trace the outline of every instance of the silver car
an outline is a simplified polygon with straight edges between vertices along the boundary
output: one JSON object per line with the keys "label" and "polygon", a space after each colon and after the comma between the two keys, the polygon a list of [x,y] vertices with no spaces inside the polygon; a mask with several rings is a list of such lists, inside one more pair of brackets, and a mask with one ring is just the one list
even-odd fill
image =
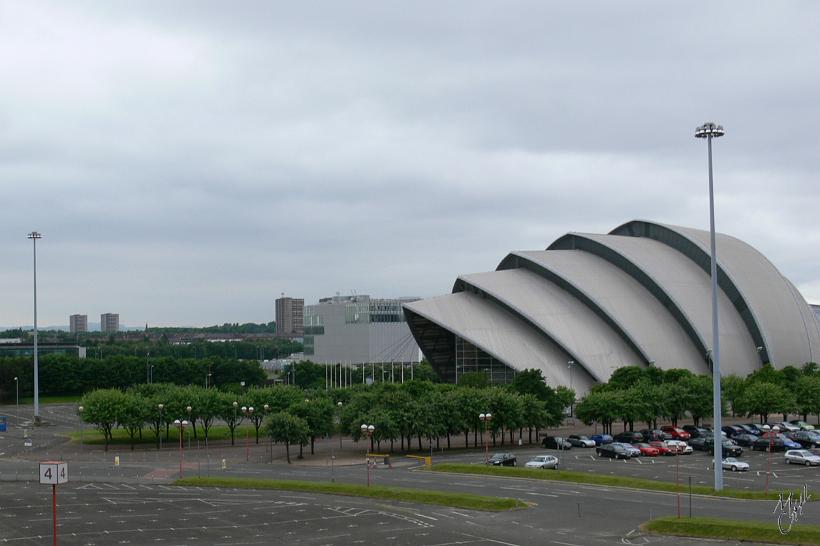
{"label": "silver car", "polygon": [[550,455],[539,455],[534,458],[526,463],[525,466],[527,468],[556,469],[559,461],[557,457]]}
{"label": "silver car", "polygon": [[749,471],[749,464],[732,457],[728,457],[722,460],[722,467],[724,470],[739,471]]}
{"label": "silver car", "polygon": [[641,457],[641,450],[630,444],[626,443],[613,442],[613,445],[618,445],[624,448],[627,452],[630,458],[637,457]]}
{"label": "silver car", "polygon": [[807,466],[812,465],[820,465],[820,457],[807,450],[790,450],[785,453],[785,462],[788,464],[796,463],[797,464],[802,464]]}

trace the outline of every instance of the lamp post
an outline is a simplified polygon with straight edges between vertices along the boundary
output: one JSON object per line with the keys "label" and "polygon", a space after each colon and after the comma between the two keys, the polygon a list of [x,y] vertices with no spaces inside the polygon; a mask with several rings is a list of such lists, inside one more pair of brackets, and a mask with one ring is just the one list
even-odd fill
{"label": "lamp post", "polygon": [[341,452],[342,446],[342,437],[341,418],[343,403],[344,402],[341,401],[337,402],[337,406],[339,413],[339,448]]}
{"label": "lamp post", "polygon": [[[365,434],[369,437],[371,444],[372,449],[373,434],[375,430],[375,426],[373,425],[362,424],[360,428],[363,435]],[[370,487],[371,483],[371,463],[369,458],[366,453],[367,479],[367,486]]]}
{"label": "lamp post", "polygon": [[38,338],[37,315],[37,294],[36,241],[42,238],[42,234],[33,231],[26,236],[33,241],[33,277],[34,299],[34,326],[33,345],[34,387],[34,425],[40,425],[39,397],[39,376],[38,353]]}
{"label": "lamp post", "polygon": [[81,439],[81,451],[83,451],[84,447],[84,428],[82,419],[82,415],[84,410],[84,408],[81,404],[79,407],[78,405],[78,413],[80,417]]}
{"label": "lamp post", "polygon": [[153,370],[155,366],[153,365],[154,364],[150,365],[150,374],[149,374],[151,385],[153,382]]}
{"label": "lamp post", "polygon": [[769,434],[769,438],[768,469],[766,474],[765,485],[765,493],[768,494],[769,477],[770,472],[771,474],[771,463],[772,455],[774,448],[774,440],[775,436],[779,433],[780,427],[776,425],[770,428],[769,425],[763,425],[764,434]]}
{"label": "lamp post", "polygon": [[19,427],[19,381],[17,376],[14,377],[16,396],[16,400],[15,421],[17,426]]}
{"label": "lamp post", "polygon": [[[576,362],[573,360],[568,360],[568,367],[570,374],[570,388],[574,393],[573,377],[573,373]],[[574,412],[574,399],[570,406],[570,416],[572,416]]]}
{"label": "lamp post", "polygon": [[181,420],[177,419],[173,422],[179,431],[179,452],[180,456],[179,461],[179,476],[181,480],[183,477],[183,471],[184,449],[183,436],[185,427],[189,425],[189,422],[186,420]]}
{"label": "lamp post", "polygon": [[238,402],[234,401],[232,404],[234,412],[233,428],[231,432],[232,436],[231,435],[232,446],[235,445],[235,436],[234,432],[237,425],[237,414]]}
{"label": "lamp post", "polygon": [[[249,419],[252,417],[254,409],[253,407],[245,407],[244,405],[241,409],[244,416]],[[245,443],[246,451],[246,462],[249,462],[249,432],[246,427],[246,439]]]}
{"label": "lamp post", "polygon": [[[192,410],[192,406],[189,405],[185,407],[188,414],[188,422],[193,425],[193,421],[191,418]],[[188,445],[189,449],[191,448],[190,437],[189,435],[188,440]]]}
{"label": "lamp post", "polygon": [[[273,436],[270,434],[268,434],[269,438],[270,458],[270,462],[272,465],[273,459]],[[264,404],[263,408],[265,415],[268,415],[270,408],[270,407],[267,403],[265,404]]]}
{"label": "lamp post", "polygon": [[[709,188],[710,218],[711,274],[712,288],[712,330],[713,338],[712,357],[714,430],[719,434],[721,430],[720,351],[718,330],[717,283],[717,269],[713,179],[712,154],[712,139],[720,137],[725,134],[723,127],[712,122],[708,122],[696,128],[695,137],[707,139]],[[721,442],[715,441],[714,466],[714,489],[719,492],[723,487],[722,458],[722,447]]]}
{"label": "lamp post", "polygon": [[149,384],[151,383],[151,372],[150,368],[149,363],[150,352],[146,352],[146,383]]}
{"label": "lamp post", "polygon": [[164,408],[164,404],[161,403],[157,405],[159,412],[159,431],[158,429],[159,435],[159,448],[161,451],[162,445],[162,438],[161,429],[163,424],[163,420],[162,416]]}
{"label": "lamp post", "polygon": [[484,413],[479,414],[479,418],[482,423],[484,430],[482,436],[482,443],[484,447],[485,453],[485,464],[488,463],[488,446],[486,438],[487,429],[492,419],[492,414],[488,412],[486,414]]}
{"label": "lamp post", "polygon": [[207,390],[211,384],[211,381],[212,373],[208,373],[206,376],[205,387]]}

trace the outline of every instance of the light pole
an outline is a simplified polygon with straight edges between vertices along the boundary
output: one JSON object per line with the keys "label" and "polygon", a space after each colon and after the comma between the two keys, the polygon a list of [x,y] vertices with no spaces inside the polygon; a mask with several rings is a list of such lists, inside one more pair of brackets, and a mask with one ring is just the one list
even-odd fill
{"label": "light pole", "polygon": [[[253,414],[254,408],[252,407],[248,407],[242,406],[241,410],[244,416],[250,420]],[[249,432],[246,427],[246,439],[245,443],[246,451],[246,462],[249,462]]]}
{"label": "light pole", "polygon": [[[369,437],[371,444],[372,449],[373,434],[375,430],[375,426],[373,425],[362,424],[360,428],[363,435],[365,434]],[[366,449],[366,455],[367,477],[367,486],[370,487],[371,483],[371,466],[370,457],[367,456],[367,447]]]}
{"label": "light pole", "polygon": [[162,432],[163,419],[162,417],[164,408],[164,404],[161,403],[157,405],[159,412],[159,430],[158,428],[159,436],[159,448],[161,451],[162,445],[162,436],[161,432]]}
{"label": "light pole", "polygon": [[492,414],[488,412],[486,414],[484,413],[479,414],[479,419],[482,423],[484,430],[482,436],[482,443],[484,447],[485,453],[485,464],[487,464],[489,459],[488,456],[488,446],[486,438],[487,430],[490,423],[492,419]]}
{"label": "light pole", "polygon": [[780,427],[776,425],[770,428],[769,425],[763,425],[764,434],[768,434],[769,436],[768,471],[767,469],[765,484],[765,493],[768,494],[769,476],[771,472],[771,463],[772,455],[774,447],[774,440],[775,436],[779,433]]}
{"label": "light pole", "polygon": [[15,421],[17,426],[19,427],[19,381],[17,376],[14,377],[14,378],[16,394],[16,406]]}
{"label": "light pole", "polygon": [[232,429],[231,434],[232,446],[236,445],[235,444],[235,429],[237,425],[237,414],[238,402],[234,401],[232,404],[234,412],[233,428]]}
{"label": "light pole", "polygon": [[339,448],[341,452],[342,446],[342,435],[341,420],[343,403],[344,402],[341,401],[337,402],[337,406],[339,413]]}
{"label": "light pole", "polygon": [[722,443],[718,441],[721,428],[721,400],[720,353],[718,329],[717,284],[717,268],[713,179],[712,154],[712,139],[720,137],[725,134],[723,127],[712,122],[708,122],[696,128],[695,138],[707,138],[709,187],[710,221],[711,267],[712,295],[712,323],[713,345],[712,349],[713,401],[714,428],[716,435],[714,458],[714,488],[717,492],[723,489],[722,455]]}
{"label": "light pole", "polygon": [[150,352],[146,352],[146,383],[149,384],[151,383],[151,371],[149,366],[149,362]]}
{"label": "light pole", "polygon": [[150,381],[152,385],[153,383],[153,370],[155,366],[153,364],[151,365],[150,366]]}
{"label": "light pole", "polygon": [[82,416],[84,409],[85,408],[81,405],[79,406],[78,407],[78,413],[80,417],[81,439],[81,451],[83,451],[84,447],[84,428],[83,423]]}
{"label": "light pole", "polygon": [[[191,412],[194,408],[190,406],[186,406],[184,410],[188,412],[188,424],[189,422],[192,426],[194,422],[191,418]],[[192,436],[188,435],[188,449],[191,449],[191,437]]]}
{"label": "light pole", "polygon": [[33,276],[34,298],[34,335],[33,340],[34,344],[33,351],[34,377],[34,425],[40,425],[39,398],[39,377],[38,354],[38,338],[37,315],[37,294],[36,241],[42,238],[42,234],[33,231],[26,236],[33,241]]}
{"label": "light pole", "polygon": [[208,373],[206,376],[205,384],[205,388],[208,389],[211,384],[211,381],[212,373]]}
{"label": "light pole", "polygon": [[[568,360],[568,367],[570,374],[570,388],[574,393],[573,377],[573,373],[576,362],[573,360]],[[574,403],[574,399],[570,406],[570,416],[573,416],[574,408],[573,409]]]}
{"label": "light pole", "polygon": [[[273,436],[270,433],[269,436],[270,445],[269,443],[270,451],[270,462],[272,465],[273,459]],[[266,416],[269,413],[270,407],[268,404],[264,404],[263,409]]]}
{"label": "light pole", "polygon": [[183,436],[185,427],[189,425],[189,422],[186,420],[181,421],[178,419],[173,422],[179,431],[179,451],[180,455],[179,464],[179,475],[181,480],[183,477],[183,471],[184,449]]}

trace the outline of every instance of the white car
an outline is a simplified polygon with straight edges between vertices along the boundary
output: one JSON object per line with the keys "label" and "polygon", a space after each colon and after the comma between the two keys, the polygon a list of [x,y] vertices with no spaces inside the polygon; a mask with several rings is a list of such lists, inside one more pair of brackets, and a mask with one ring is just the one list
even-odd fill
{"label": "white car", "polygon": [[820,465],[820,457],[807,450],[790,450],[785,453],[785,462],[789,464],[793,463],[802,464],[807,466],[812,465]]}
{"label": "white car", "polygon": [[724,470],[739,471],[749,471],[749,464],[745,462],[740,461],[733,457],[727,457],[722,462],[722,467]]}
{"label": "white car", "polygon": [[529,461],[525,464],[525,468],[557,469],[558,463],[559,461],[557,457],[550,455],[540,455]]}
{"label": "white car", "polygon": [[788,432],[796,432],[802,429],[801,428],[801,427],[797,425],[787,422],[781,422],[776,424],[779,426],[782,432],[784,430]]}
{"label": "white car", "polygon": [[686,441],[680,440],[668,440],[665,442],[670,448],[674,448],[678,454],[682,454],[687,455],[693,453],[694,449],[685,442]]}

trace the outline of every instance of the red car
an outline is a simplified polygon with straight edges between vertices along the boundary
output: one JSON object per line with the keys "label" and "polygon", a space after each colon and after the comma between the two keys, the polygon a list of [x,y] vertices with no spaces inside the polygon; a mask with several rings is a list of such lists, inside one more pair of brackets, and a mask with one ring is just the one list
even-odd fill
{"label": "red car", "polygon": [[673,456],[677,454],[677,449],[672,448],[661,441],[650,441],[649,445],[656,448],[659,452],[659,455],[668,455]]}
{"label": "red car", "polygon": [[659,450],[655,447],[647,443],[637,443],[632,445],[641,451],[642,456],[654,457],[659,455]]}
{"label": "red car", "polygon": [[690,433],[678,427],[676,427],[671,425],[661,426],[661,430],[671,435],[673,439],[684,440],[684,441],[689,440],[691,436]]}

